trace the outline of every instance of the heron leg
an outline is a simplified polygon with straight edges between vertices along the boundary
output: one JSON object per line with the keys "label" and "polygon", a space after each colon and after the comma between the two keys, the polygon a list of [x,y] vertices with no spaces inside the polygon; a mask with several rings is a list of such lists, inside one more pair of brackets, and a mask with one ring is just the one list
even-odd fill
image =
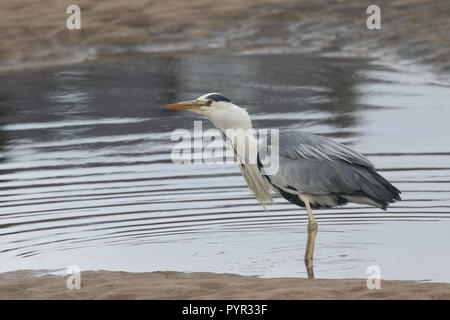
{"label": "heron leg", "polygon": [[307,210],[309,222],[308,223],[308,232],[307,241],[304,260],[309,280],[310,279],[314,279],[313,265],[313,261],[315,241],[316,236],[318,229],[318,225],[314,217],[309,201],[304,197],[300,196],[300,198],[305,204]]}

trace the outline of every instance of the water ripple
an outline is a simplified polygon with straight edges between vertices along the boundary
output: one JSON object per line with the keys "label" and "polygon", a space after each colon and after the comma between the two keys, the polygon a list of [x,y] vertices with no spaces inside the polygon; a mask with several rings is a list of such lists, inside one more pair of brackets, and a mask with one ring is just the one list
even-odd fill
{"label": "water ripple", "polygon": [[[194,117],[183,114],[166,113],[161,106],[165,103],[195,96],[221,70],[241,75],[246,85],[234,87],[235,101],[245,101],[257,127],[303,128],[330,136],[363,152],[375,163],[379,171],[402,191],[403,201],[392,205],[388,212],[365,206],[350,204],[343,208],[317,210],[316,215],[325,241],[318,244],[318,262],[344,260],[350,267],[329,269],[327,276],[333,277],[368,264],[371,260],[362,251],[382,252],[387,244],[375,235],[384,231],[387,238],[393,225],[403,226],[393,241],[399,241],[408,234],[417,234],[416,227],[432,230],[435,223],[450,227],[450,152],[446,132],[449,113],[442,107],[447,103],[448,88],[412,80],[408,82],[396,72],[346,71],[339,77],[344,83],[337,87],[325,77],[316,78],[311,70],[293,70],[281,60],[269,66],[274,74],[281,71],[293,84],[283,84],[283,78],[269,78],[256,61],[276,58],[241,56],[232,58],[201,57],[215,61],[213,74],[192,58],[200,73],[192,79],[192,84],[182,88],[182,97],[173,92],[173,78],[186,77],[193,67],[182,58],[171,62],[163,58],[152,58],[154,63],[167,66],[171,78],[161,78],[159,82],[148,80],[153,88],[134,87],[142,82],[122,83],[107,64],[95,72],[49,71],[34,75],[44,79],[45,86],[30,85],[18,75],[13,84],[9,79],[0,79],[0,83],[12,94],[0,101],[3,111],[10,105],[15,109],[0,114],[4,123],[0,130],[0,271],[28,268],[59,267],[69,262],[75,251],[78,261],[88,255],[91,267],[105,267],[104,263],[95,259],[104,252],[121,252],[114,257],[136,254],[133,258],[102,258],[130,270],[140,269],[133,263],[149,249],[161,262],[144,262],[146,267],[155,263],[155,267],[177,269],[176,264],[164,264],[163,251],[174,255],[193,254],[185,259],[197,259],[197,252],[217,252],[211,247],[220,242],[223,252],[234,251],[236,259],[226,253],[231,262],[208,262],[211,271],[221,268],[242,273],[254,271],[262,275],[275,275],[277,263],[253,257],[249,252],[270,253],[273,259],[287,263],[284,275],[302,273],[286,261],[292,256],[301,261],[302,240],[296,238],[305,231],[308,219],[302,210],[277,197],[269,212],[264,213],[247,188],[237,166],[228,164],[201,165],[176,165],[170,161],[170,132],[179,127],[191,129]],[[58,108],[69,103],[88,104],[88,109],[74,119],[71,112],[57,114]],[[110,77],[107,84],[94,88],[84,85],[106,74]],[[415,123],[402,123],[402,119],[421,109],[427,102],[427,111],[414,118]],[[319,60],[312,61],[333,73],[337,64]],[[29,92],[32,102],[25,100],[14,88],[20,85]],[[264,100],[266,90],[279,97],[277,108],[273,107],[271,98]],[[260,267],[246,268],[246,256],[260,262]],[[447,234],[436,229],[432,236],[449,240]],[[390,80],[387,88],[379,77],[387,75]],[[433,278],[446,281],[439,271]],[[60,78],[66,74],[77,74],[76,78]],[[156,250],[154,244],[172,246]],[[163,94],[171,98],[163,101],[158,96]],[[230,67],[230,58],[240,67]],[[367,106],[385,105],[389,106],[375,109]],[[140,79],[154,79],[143,73]],[[102,92],[111,87],[107,97]],[[179,63],[175,72],[172,63]],[[354,80],[363,72],[364,77]]]}

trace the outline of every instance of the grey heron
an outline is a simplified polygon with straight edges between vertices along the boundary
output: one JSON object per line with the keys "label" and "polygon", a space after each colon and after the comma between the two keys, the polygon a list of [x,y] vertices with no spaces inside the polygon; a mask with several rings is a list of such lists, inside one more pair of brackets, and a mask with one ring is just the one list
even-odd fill
{"label": "grey heron", "polygon": [[[241,158],[240,167],[241,172],[248,186],[253,192],[260,203],[264,206],[272,202],[271,189],[290,202],[306,209],[308,216],[308,233],[304,260],[309,279],[314,279],[313,262],[315,240],[318,228],[312,209],[339,206],[349,202],[370,205],[385,210],[389,204],[401,199],[400,191],[374,170],[374,165],[364,156],[339,143],[325,137],[306,132],[296,131],[279,132],[278,171],[268,175],[259,157],[262,150],[257,150],[256,161],[251,161],[249,154],[243,152],[251,145],[256,144],[256,139],[250,134],[246,134],[252,127],[251,119],[247,112],[219,93],[208,93],[194,100],[181,102],[165,106],[170,109],[185,109],[207,117],[221,132],[235,152],[236,157]],[[235,135],[245,135],[244,139],[236,139]],[[243,149],[241,144],[248,144]]]}

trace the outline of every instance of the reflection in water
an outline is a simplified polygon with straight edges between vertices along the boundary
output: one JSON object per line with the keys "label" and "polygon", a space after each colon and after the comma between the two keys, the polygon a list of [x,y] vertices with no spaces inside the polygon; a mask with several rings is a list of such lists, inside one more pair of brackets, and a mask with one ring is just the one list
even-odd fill
{"label": "reflection in water", "polygon": [[[256,128],[295,128],[332,136],[367,154],[386,177],[402,190],[404,201],[396,204],[387,212],[364,206],[351,205],[338,209],[319,210],[316,215],[322,230],[317,239],[316,276],[321,278],[365,277],[367,265],[379,264],[385,278],[449,281],[447,274],[450,257],[434,254],[445,251],[448,243],[450,178],[447,122],[449,115],[446,106],[449,88],[428,83],[420,76],[402,74],[368,65],[364,60],[314,58],[296,55],[242,56],[193,56],[146,58],[11,75],[0,79],[0,270],[64,268],[75,263],[85,269],[99,268],[137,271],[164,270],[231,272],[269,276],[306,276],[302,269],[307,217],[301,209],[278,198],[270,213],[264,213],[248,190],[235,165],[177,165],[170,162],[171,132],[178,128],[193,128],[194,114],[175,113],[162,107],[169,102],[195,98],[205,92],[221,92],[249,110]],[[212,126],[204,122],[204,130]]]}
{"label": "reflection in water", "polygon": [[[5,151],[5,147],[7,143],[7,137],[5,133],[2,129],[3,126],[7,124],[8,115],[11,111],[11,106],[8,101],[9,100],[9,96],[7,92],[0,88],[0,164],[6,161],[7,159],[7,154]],[[2,171],[0,168],[0,173],[1,175]]]}
{"label": "reflection in water", "polygon": [[329,124],[336,127],[336,129],[343,129],[355,127],[357,125],[355,112],[358,111],[357,98],[357,93],[356,89],[357,83],[361,80],[356,70],[350,67],[341,61],[334,63],[334,68],[330,68],[326,70],[326,77],[333,80],[327,82],[328,88],[329,88],[328,95],[331,103],[324,106],[323,111],[331,112],[333,115],[330,120]]}

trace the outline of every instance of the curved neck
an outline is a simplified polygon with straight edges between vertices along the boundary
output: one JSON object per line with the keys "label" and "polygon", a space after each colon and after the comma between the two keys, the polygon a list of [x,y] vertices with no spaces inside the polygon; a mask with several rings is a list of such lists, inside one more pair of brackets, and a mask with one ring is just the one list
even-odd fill
{"label": "curved neck", "polygon": [[232,129],[224,132],[222,131],[227,141],[233,149],[237,159],[241,173],[250,189],[255,195],[258,200],[265,210],[267,210],[266,205],[274,202],[270,193],[271,189],[270,185],[262,175],[258,167],[257,161],[258,157],[258,142],[253,134],[253,130]]}
{"label": "curved neck", "polygon": [[248,130],[252,128],[252,123],[250,117],[247,112],[243,109],[231,103],[230,103],[220,105],[219,103],[216,107],[209,109],[204,110],[203,113],[214,125],[217,128],[224,132],[229,129],[237,129]]}
{"label": "curved neck", "polygon": [[253,129],[244,130],[242,129],[228,129],[224,131],[221,130],[228,143],[233,150],[237,158],[237,161],[241,164],[257,164],[258,146],[258,142],[254,135]]}

